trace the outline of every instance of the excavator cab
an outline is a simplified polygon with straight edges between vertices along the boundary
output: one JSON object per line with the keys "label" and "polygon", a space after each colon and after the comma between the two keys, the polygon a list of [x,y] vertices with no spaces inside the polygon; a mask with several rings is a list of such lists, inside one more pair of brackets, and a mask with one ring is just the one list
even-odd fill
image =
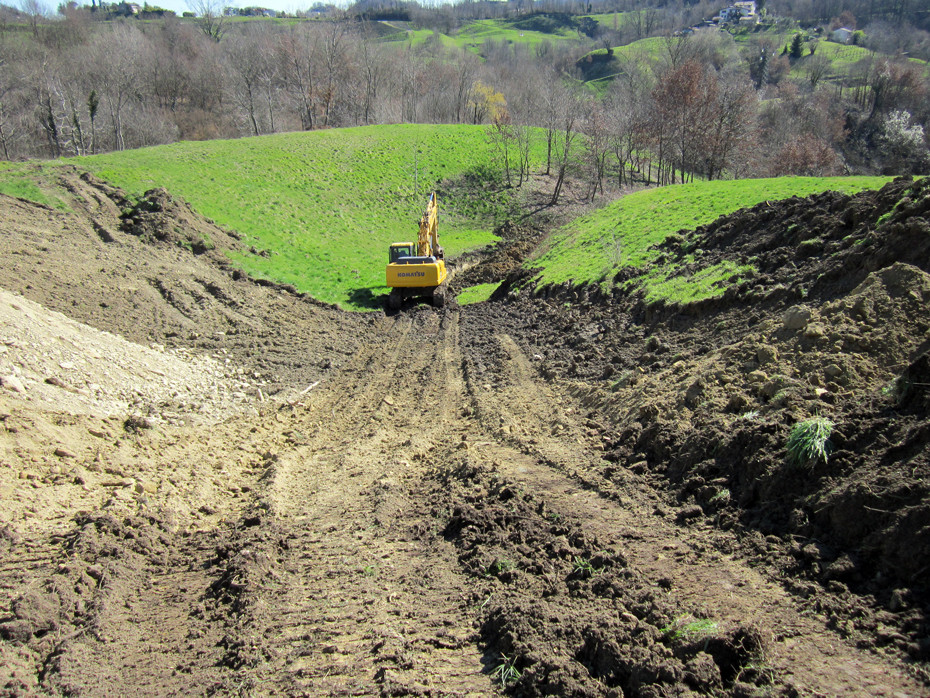
{"label": "excavator cab", "polygon": [[393,264],[403,257],[411,257],[415,256],[416,250],[416,245],[412,242],[401,242],[399,243],[393,243],[389,249],[389,263]]}

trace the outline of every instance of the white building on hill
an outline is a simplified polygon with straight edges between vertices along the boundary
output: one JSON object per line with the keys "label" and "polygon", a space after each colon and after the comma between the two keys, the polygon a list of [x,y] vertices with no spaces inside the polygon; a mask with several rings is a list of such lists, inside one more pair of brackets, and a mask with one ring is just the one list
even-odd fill
{"label": "white building on hill", "polygon": [[757,20],[756,7],[754,0],[736,2],[722,10],[719,15],[721,23],[739,23],[744,22],[744,19],[750,21]]}

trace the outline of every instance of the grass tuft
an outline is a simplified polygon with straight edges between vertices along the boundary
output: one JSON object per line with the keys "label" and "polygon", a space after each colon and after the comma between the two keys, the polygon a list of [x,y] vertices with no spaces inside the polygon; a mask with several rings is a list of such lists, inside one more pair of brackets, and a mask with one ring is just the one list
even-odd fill
{"label": "grass tuft", "polygon": [[588,559],[576,556],[573,563],[573,573],[582,578],[587,579],[597,576],[601,570],[593,565],[593,563]]}
{"label": "grass tuft", "polygon": [[511,658],[506,655],[502,654],[500,664],[493,670],[493,675],[495,679],[499,680],[502,688],[506,688],[512,684],[516,683],[521,678],[522,674],[516,666],[516,658]]}
{"label": "grass tuft", "polygon": [[796,423],[790,433],[787,444],[787,452],[788,462],[797,467],[808,467],[819,461],[827,462],[832,446],[829,440],[834,424],[831,420],[821,417],[817,417]]}
{"label": "grass tuft", "polygon": [[680,641],[689,642],[705,640],[717,634],[718,630],[718,623],[709,619],[694,619],[688,615],[677,617],[670,625],[661,630],[662,634],[671,641],[676,642]]}

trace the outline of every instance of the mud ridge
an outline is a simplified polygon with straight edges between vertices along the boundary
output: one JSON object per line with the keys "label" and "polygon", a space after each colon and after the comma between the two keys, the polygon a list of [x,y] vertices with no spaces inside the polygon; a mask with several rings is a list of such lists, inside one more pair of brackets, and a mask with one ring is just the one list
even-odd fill
{"label": "mud ridge", "polygon": [[[814,612],[825,614],[840,634],[861,646],[898,654],[916,674],[925,676],[930,636],[925,532],[928,456],[925,415],[911,409],[904,392],[921,404],[920,391],[904,387],[920,383],[930,339],[926,308],[930,295],[929,234],[930,180],[900,180],[853,197],[832,193],[756,206],[693,231],[682,231],[660,247],[669,260],[680,259],[699,246],[702,256],[682,276],[727,258],[757,264],[757,276],[727,290],[720,298],[684,306],[647,305],[640,297],[564,288],[541,288],[496,305],[497,324],[506,326],[549,381],[569,384],[568,390],[590,408],[605,460],[590,471],[622,485],[631,473],[654,483],[684,526],[710,526],[739,533],[744,553],[784,580]],[[794,425],[816,415],[833,422],[829,458],[798,469],[786,462],[786,442]]]}

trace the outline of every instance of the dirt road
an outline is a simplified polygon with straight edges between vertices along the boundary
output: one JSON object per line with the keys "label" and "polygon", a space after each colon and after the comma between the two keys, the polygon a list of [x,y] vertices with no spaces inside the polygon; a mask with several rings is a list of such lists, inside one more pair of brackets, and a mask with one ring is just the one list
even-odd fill
{"label": "dirt road", "polygon": [[[817,695],[919,695],[922,689],[894,662],[857,650],[800,609],[784,589],[727,551],[739,547],[724,532],[680,527],[648,485],[632,475],[623,487],[591,478],[587,465],[600,456],[582,408],[539,377],[512,338],[485,327],[492,319],[424,310],[380,321],[347,364],[292,404],[269,405],[258,418],[235,418],[204,432],[144,434],[131,439],[134,458],[209,457],[223,474],[225,490],[209,500],[228,515],[214,527],[170,524],[157,492],[134,487],[122,518],[101,513],[79,517],[79,527],[61,535],[21,539],[6,552],[0,567],[8,594],[28,592],[3,628],[7,640],[33,639],[5,644],[5,652],[19,651],[21,689],[110,694],[131,688],[140,695],[189,694],[194,691],[264,695],[490,695],[498,689],[493,670],[513,658],[524,695],[609,695],[611,691],[746,691],[750,685]],[[88,580],[93,588],[67,604],[61,587]],[[186,457],[168,450],[166,441],[184,438]]]}
{"label": "dirt road", "polygon": [[[8,379],[0,394],[0,639],[2,695],[217,695],[526,696],[817,695],[920,696],[928,689],[898,652],[860,644],[833,610],[810,603],[823,597],[775,573],[780,549],[752,532],[719,524],[665,493],[639,466],[615,470],[605,460],[614,438],[592,393],[554,375],[521,337],[526,334],[493,304],[437,312],[421,306],[393,316],[351,316],[313,307],[287,291],[234,283],[220,273],[228,306],[238,293],[272,293],[259,334],[244,333],[257,319],[203,310],[201,329],[232,323],[228,336],[211,339],[209,362],[174,352],[180,371],[210,371],[232,398],[200,401],[197,379],[162,421],[164,383],[139,384],[139,405],[149,405],[147,414],[113,413],[106,366],[70,367],[65,388],[41,379],[57,367],[39,362],[52,345],[24,340],[13,319],[2,327]],[[102,345],[111,341],[124,356],[134,350],[69,319],[67,340],[106,355]],[[32,280],[33,300],[55,301],[21,263],[16,274]],[[61,409],[53,389],[81,397],[81,411]],[[256,337],[276,337],[274,361],[263,359]],[[206,281],[212,262],[196,260],[197,275]],[[52,343],[61,319],[48,315]],[[78,394],[92,378],[100,389]],[[270,373],[246,381],[259,365]],[[218,418],[203,420],[203,404]]]}

